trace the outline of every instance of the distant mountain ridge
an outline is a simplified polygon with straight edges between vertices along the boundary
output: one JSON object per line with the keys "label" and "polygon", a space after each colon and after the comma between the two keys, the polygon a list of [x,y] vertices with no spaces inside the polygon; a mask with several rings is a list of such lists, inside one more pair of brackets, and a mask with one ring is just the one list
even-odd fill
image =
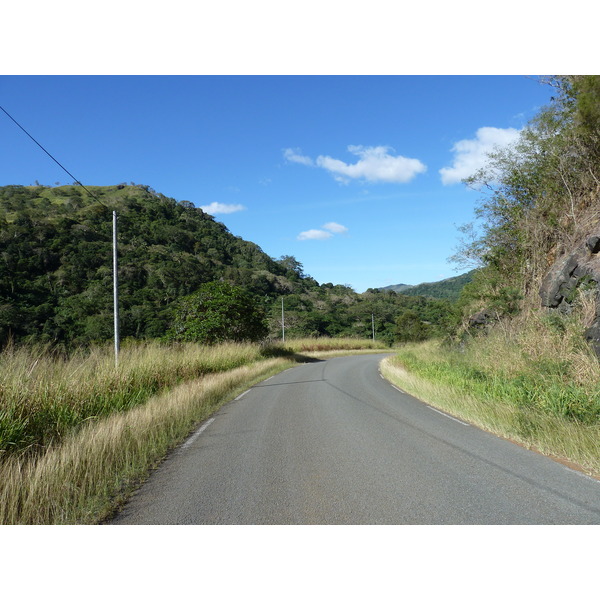
{"label": "distant mountain ridge", "polygon": [[391,285],[386,287],[376,288],[378,289],[388,291],[402,292],[416,286],[405,284],[394,284],[396,285]]}
{"label": "distant mountain ridge", "polygon": [[383,291],[393,291],[401,294],[413,296],[424,296],[437,299],[457,300],[462,289],[465,285],[471,281],[476,270],[473,270],[458,276],[445,279],[438,282],[428,282],[415,285],[399,284],[378,288]]}

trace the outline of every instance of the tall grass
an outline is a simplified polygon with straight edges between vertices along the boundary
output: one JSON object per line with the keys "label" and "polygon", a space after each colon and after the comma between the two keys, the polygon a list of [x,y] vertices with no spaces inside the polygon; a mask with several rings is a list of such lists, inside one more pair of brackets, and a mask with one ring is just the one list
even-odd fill
{"label": "tall grass", "polygon": [[558,319],[542,313],[533,313],[524,318],[495,327],[488,335],[472,339],[461,349],[444,346],[437,341],[405,346],[381,368],[384,375],[412,394],[494,432],[546,453],[581,464],[590,472],[600,475],[600,364],[583,339],[581,321],[575,317]]}
{"label": "tall grass", "polygon": [[10,453],[37,450],[63,438],[66,433],[89,420],[128,410],[162,390],[209,373],[221,372],[262,359],[261,347],[250,344],[227,344],[211,347],[188,344],[166,346],[155,343],[147,343],[126,348],[121,351],[118,370],[114,365],[114,357],[109,347],[98,347],[76,353],[67,359],[54,356],[43,349],[21,348],[8,348],[0,356],[0,457]]}
{"label": "tall grass", "polygon": [[143,403],[154,394],[178,384],[211,373],[222,372],[270,357],[290,357],[297,354],[320,352],[353,352],[386,347],[370,340],[311,338],[267,346],[231,343],[214,346],[187,344],[166,345],[157,343],[143,343],[125,347],[120,354],[119,367],[115,368],[112,348],[108,346],[81,350],[64,359],[43,348],[9,347],[0,354],[0,461],[4,456],[16,453],[35,453],[52,443],[58,442],[69,432],[90,420],[96,420],[116,412],[123,412]]}
{"label": "tall grass", "polygon": [[297,353],[360,351],[385,350],[389,349],[388,345],[381,341],[347,337],[340,338],[320,337],[307,337],[287,340],[284,342],[276,342],[273,347],[278,347],[290,352]]}
{"label": "tall grass", "polygon": [[119,367],[115,368],[112,347],[99,347],[80,351],[67,358],[54,355],[43,348],[8,348],[0,356],[0,524],[95,523],[106,517],[160,459],[199,423],[222,404],[261,379],[291,366],[305,354],[359,351],[378,347],[369,340],[291,340],[284,345],[230,344],[209,347],[192,344],[170,345],[148,343],[126,346],[120,354]]}
{"label": "tall grass", "polygon": [[0,464],[0,524],[91,524],[100,522],[111,514],[169,449],[185,438],[194,426],[224,403],[260,380],[290,366],[292,362],[280,358],[262,361],[225,372],[213,374],[185,383],[151,398],[145,403],[122,413],[116,413],[98,421],[91,421],[66,435],[60,444],[51,445],[35,457],[9,456]]}

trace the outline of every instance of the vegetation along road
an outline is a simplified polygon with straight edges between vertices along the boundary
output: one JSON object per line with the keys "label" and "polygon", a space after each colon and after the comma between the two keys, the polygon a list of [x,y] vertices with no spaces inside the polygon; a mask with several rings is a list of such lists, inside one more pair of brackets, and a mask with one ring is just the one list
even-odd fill
{"label": "vegetation along road", "polygon": [[118,524],[600,524],[600,482],[440,412],[398,390],[380,376],[377,366],[384,356],[374,354],[317,361],[285,371],[257,385],[218,412],[166,460],[111,523]]}

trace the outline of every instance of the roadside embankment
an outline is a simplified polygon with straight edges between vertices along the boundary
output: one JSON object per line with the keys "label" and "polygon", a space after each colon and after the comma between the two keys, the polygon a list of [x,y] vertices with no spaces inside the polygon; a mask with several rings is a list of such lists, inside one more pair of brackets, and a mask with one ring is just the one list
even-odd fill
{"label": "roadside embankment", "polygon": [[[444,347],[438,342],[405,345],[395,356],[384,359],[381,366],[382,375],[409,394],[493,433],[511,440],[558,460],[565,461],[593,476],[600,477],[600,389],[595,374],[580,371],[576,377],[573,370],[578,359],[575,352],[571,356],[572,364],[541,357],[534,357],[517,344],[500,346],[496,340],[485,339],[462,351]],[[497,353],[490,352],[490,348],[495,348]]]}
{"label": "roadside embankment", "polygon": [[236,368],[223,373],[211,374],[181,384],[149,399],[144,403],[127,410],[84,425],[65,436],[61,443],[50,445],[44,452],[33,457],[9,456],[0,464],[0,524],[86,524],[97,523],[111,514],[170,450],[184,439],[195,427],[223,404],[254,384],[294,364],[287,359],[275,358]]}

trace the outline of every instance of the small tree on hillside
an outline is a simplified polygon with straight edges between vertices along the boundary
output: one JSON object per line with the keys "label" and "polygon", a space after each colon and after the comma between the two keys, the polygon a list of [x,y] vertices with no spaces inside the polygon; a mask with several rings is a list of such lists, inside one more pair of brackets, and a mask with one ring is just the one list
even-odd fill
{"label": "small tree on hillside", "polygon": [[208,344],[230,341],[242,342],[247,341],[261,341],[268,333],[265,310],[252,295],[242,288],[226,282],[217,281],[204,284],[194,293],[179,300],[175,306],[173,325],[167,335],[171,339]]}
{"label": "small tree on hillside", "polygon": [[402,343],[422,341],[431,336],[431,328],[428,324],[423,322],[417,312],[413,310],[407,310],[400,315],[396,321],[396,340]]}

